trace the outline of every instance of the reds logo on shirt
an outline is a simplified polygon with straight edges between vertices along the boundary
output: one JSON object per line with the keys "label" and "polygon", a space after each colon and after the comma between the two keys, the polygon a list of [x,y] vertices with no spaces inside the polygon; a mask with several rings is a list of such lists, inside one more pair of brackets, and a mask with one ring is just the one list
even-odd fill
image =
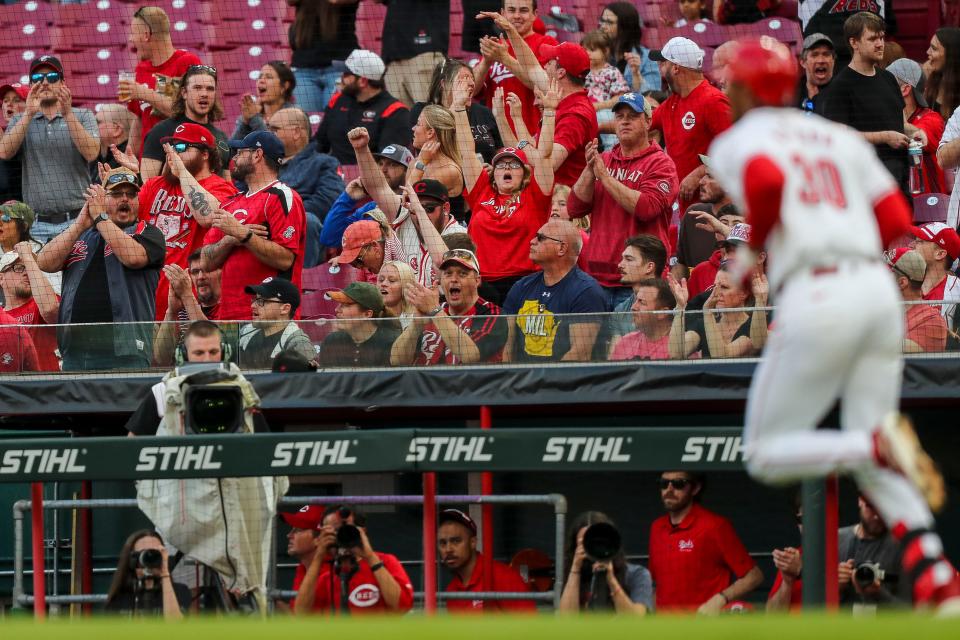
{"label": "reds logo on shirt", "polygon": [[684,129],[689,131],[694,127],[696,123],[696,119],[695,114],[691,111],[686,112],[681,119],[681,123]]}
{"label": "reds logo on shirt", "polygon": [[670,185],[665,181],[660,181],[657,185],[659,189],[665,193],[669,194],[670,192]]}
{"label": "reds logo on shirt", "polygon": [[499,204],[495,197],[481,203],[482,205],[491,207],[497,215],[503,216],[508,219],[515,213],[519,205],[519,200],[512,201],[508,204]]}
{"label": "reds logo on shirt", "polygon": [[438,350],[442,341],[441,337],[438,332],[430,330],[423,332],[421,340],[421,352],[427,361],[431,361]]}
{"label": "reds logo on shirt", "polygon": [[881,14],[881,10],[878,4],[871,0],[837,0],[831,7],[828,13],[832,14],[853,12],[868,11],[877,14]]}
{"label": "reds logo on shirt", "polygon": [[499,62],[494,62],[490,68],[488,76],[493,83],[499,84],[508,79],[514,77],[514,75],[506,66]]}
{"label": "reds logo on shirt", "polygon": [[2,364],[8,366],[13,363],[13,357],[11,353],[8,352],[3,354],[0,360],[2,360]]}
{"label": "reds logo on shirt", "polygon": [[74,244],[65,262],[65,268],[75,263],[84,261],[88,252],[88,248],[86,242],[82,240],[78,240]]}
{"label": "reds logo on shirt", "polygon": [[694,544],[693,539],[685,540],[680,539],[678,543],[678,550],[682,552],[692,552],[694,549]]}
{"label": "reds logo on shirt", "polygon": [[379,588],[371,584],[366,583],[358,586],[350,593],[348,599],[351,604],[357,607],[365,608],[374,606],[380,601],[380,593]]}

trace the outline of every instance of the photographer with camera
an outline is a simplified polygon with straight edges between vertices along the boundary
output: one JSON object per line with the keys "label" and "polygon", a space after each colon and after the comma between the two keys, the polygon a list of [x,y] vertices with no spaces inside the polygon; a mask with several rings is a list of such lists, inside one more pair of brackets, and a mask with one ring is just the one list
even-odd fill
{"label": "photographer with camera", "polygon": [[641,616],[654,609],[654,588],[650,572],[640,565],[627,562],[619,532],[610,518],[602,512],[588,510],[575,518],[568,535],[567,554],[566,560],[570,571],[561,596],[560,612],[597,611],[612,610],[618,613],[630,613]]}
{"label": "photographer with camera", "polygon": [[144,529],[130,535],[121,549],[117,568],[112,579],[105,607],[106,612],[131,616],[148,616],[161,615],[168,620],[179,620],[190,605],[192,596],[187,585],[173,582],[170,573],[167,552],[162,539],[157,532]]}
{"label": "photographer with camera", "polygon": [[899,603],[896,594],[899,581],[900,564],[898,560],[900,551],[899,544],[873,506],[864,496],[860,495],[858,499],[859,517],[858,524],[842,528],[838,532],[838,556],[840,560],[838,572],[841,604],[851,606],[855,610],[895,606]]}
{"label": "photographer with camera", "polygon": [[321,522],[320,535],[314,537],[315,552],[299,588],[294,604],[294,613],[299,615],[316,612],[325,612],[338,615],[355,615],[390,612],[403,613],[411,609],[413,602],[413,586],[408,576],[397,558],[391,554],[374,551],[367,536],[364,516],[342,505],[327,509]]}

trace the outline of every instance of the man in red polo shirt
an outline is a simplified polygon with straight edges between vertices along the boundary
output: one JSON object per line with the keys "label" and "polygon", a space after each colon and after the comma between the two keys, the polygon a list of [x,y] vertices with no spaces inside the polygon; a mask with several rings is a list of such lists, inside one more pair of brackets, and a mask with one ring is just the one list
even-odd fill
{"label": "man in red polo shirt", "polygon": [[200,59],[192,53],[177,49],[172,44],[169,18],[161,7],[145,6],[136,10],[131,21],[128,39],[129,48],[134,51],[139,59],[133,80],[126,79],[119,81],[118,92],[121,101],[127,102],[127,108],[138,117],[130,131],[128,152],[142,153],[143,142],[150,131],[157,123],[171,115],[174,99],[178,92],[180,79],[190,66],[202,64]]}
{"label": "man in red polo shirt", "polygon": [[[404,613],[412,608],[413,600],[413,586],[398,559],[391,554],[374,551],[366,534],[364,517],[343,506],[327,508],[321,522],[320,535],[315,538],[316,550],[300,584],[294,604],[294,613],[327,612],[333,614],[349,611],[350,616],[372,613]],[[346,525],[352,526],[359,538],[356,545],[349,549],[338,546],[338,532]],[[341,601],[342,583],[346,580],[347,602]]]}
{"label": "man in red polo shirt", "polygon": [[[455,575],[446,590],[452,592],[480,592],[484,591],[507,592],[528,592],[529,588],[517,571],[506,564],[494,561],[492,579],[488,585],[484,585],[483,563],[482,554],[476,550],[477,525],[465,512],[455,509],[447,509],[440,512],[438,519],[439,526],[437,540],[441,561]],[[446,604],[447,611],[461,613],[486,611],[507,612],[536,612],[536,603],[530,600],[449,600]]]}
{"label": "man in red polo shirt", "polygon": [[[304,207],[300,196],[277,178],[279,162],[286,154],[282,143],[272,132],[254,131],[240,141],[230,140],[230,147],[237,149],[233,178],[247,182],[248,191],[228,200],[219,211],[213,213],[214,220],[204,239],[203,255],[205,271],[222,267],[222,292],[219,320],[250,320],[252,295],[244,292],[247,285],[259,284],[269,277],[283,277],[301,288],[301,280],[306,231]],[[211,195],[200,189],[197,197],[205,197],[209,206]],[[265,230],[252,227],[260,224]]]}
{"label": "man in red polo shirt", "polygon": [[[516,77],[504,60],[504,56],[516,57],[513,44],[485,36],[479,43],[484,56],[474,68],[475,95],[485,106],[492,107],[495,90],[502,86],[505,96],[512,92],[519,97],[523,106],[523,119],[529,132],[534,135],[540,128],[540,112],[535,103],[535,96],[533,90]],[[533,26],[537,17],[537,0],[504,0],[501,13],[483,12],[478,16],[494,19],[498,26],[509,34],[508,28],[514,31],[528,46],[531,51],[538,52],[542,44],[557,45],[557,40],[550,36],[534,33]]]}
{"label": "man in red polo shirt", "polygon": [[711,85],[703,76],[702,67],[704,52],[690,39],[675,36],[660,50],[651,50],[650,58],[659,62],[661,73],[673,93],[653,113],[651,128],[662,132],[668,155],[674,160],[680,180],[680,211],[685,212],[688,206],[698,201],[699,182],[706,170],[700,159],[699,154],[707,154],[710,144],[715,137],[730,126],[732,121],[730,104],[725,94]]}
{"label": "man in red polo shirt", "polygon": [[[748,553],[728,520],[702,507],[699,503],[703,488],[703,478],[689,472],[669,471],[661,474],[659,481],[661,500],[668,513],[651,524],[649,550],[649,566],[656,588],[656,607],[659,612],[674,610],[694,610],[703,614],[717,614],[730,602],[743,599],[764,580],[762,573]],[[731,574],[738,578],[731,582]]]}

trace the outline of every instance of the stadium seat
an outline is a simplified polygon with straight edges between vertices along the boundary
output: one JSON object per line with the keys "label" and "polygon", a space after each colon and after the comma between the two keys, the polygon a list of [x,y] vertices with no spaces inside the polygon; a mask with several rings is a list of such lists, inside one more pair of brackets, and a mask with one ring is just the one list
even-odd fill
{"label": "stadium seat", "polygon": [[34,58],[39,56],[41,52],[20,49],[20,50],[0,51],[0,77],[6,82],[26,81],[30,63]]}
{"label": "stadium seat", "polygon": [[217,43],[218,39],[217,34],[212,25],[199,23],[191,20],[180,19],[176,20],[171,20],[171,36],[173,41],[178,48],[193,49],[207,49],[209,44]]}
{"label": "stadium seat", "polygon": [[97,0],[81,4],[66,4],[56,5],[56,15],[53,24],[66,26],[96,23],[106,20],[111,21],[120,21],[129,24],[129,19],[132,14],[131,10],[128,15],[127,8],[119,3],[108,0]]}
{"label": "stadium seat", "polygon": [[931,222],[945,222],[947,218],[947,211],[950,199],[950,195],[942,194],[926,193],[928,194],[920,194],[913,197],[913,219],[915,224],[923,224]]}
{"label": "stadium seat", "polygon": [[68,51],[79,51],[93,47],[121,48],[127,46],[128,28],[117,20],[102,20],[96,23],[65,25],[55,26],[52,32],[51,42],[53,50],[57,52]]}
{"label": "stadium seat", "polygon": [[275,0],[221,0],[217,4],[217,17],[223,21],[244,21],[250,19],[259,19],[278,22],[282,21],[287,15],[287,3]]}
{"label": "stadium seat", "polygon": [[750,37],[757,38],[765,35],[773,38],[790,46],[793,50],[798,51],[803,38],[799,23],[779,17],[769,17],[751,24],[741,24],[728,27],[730,31],[729,40],[744,37]]}
{"label": "stadium seat", "polygon": [[218,69],[228,73],[235,72],[242,72],[245,78],[251,78],[250,72],[259,69],[268,62],[277,60],[286,62],[290,60],[290,51],[280,48],[256,45],[247,45],[228,50],[220,50],[212,52],[213,65]]}
{"label": "stadium seat", "polygon": [[357,280],[359,276],[358,270],[349,265],[339,265],[338,271],[332,272],[332,265],[326,263],[302,271],[302,290],[305,295],[309,292],[317,292],[321,293],[333,290],[343,289],[346,285]]}
{"label": "stadium seat", "polygon": [[381,51],[382,29],[385,18],[386,8],[379,3],[363,2],[358,7],[356,26],[356,31],[359,43],[362,48],[373,51],[379,54]]}
{"label": "stadium seat", "polygon": [[131,71],[135,68],[136,64],[133,54],[124,48],[109,48],[104,47],[65,52],[60,56],[68,75],[68,80],[72,87],[74,83],[73,76],[96,75],[101,76],[105,74],[110,77],[109,85],[115,90],[118,80],[117,74],[121,70]]}
{"label": "stadium seat", "polygon": [[215,36],[206,42],[208,50],[217,50],[230,49],[240,45],[253,45],[279,47],[286,43],[285,32],[279,21],[255,18],[242,21],[223,21],[215,26]]}
{"label": "stadium seat", "polygon": [[23,24],[40,24],[51,25],[55,22],[57,14],[57,5],[39,0],[26,0],[12,5],[4,5],[0,11],[0,26],[5,28],[10,25]]}
{"label": "stadium seat", "polygon": [[702,47],[717,47],[731,38],[729,27],[725,27],[709,21],[697,21],[680,28],[688,37]]}
{"label": "stadium seat", "polygon": [[[172,24],[177,21],[198,22],[205,24],[214,24],[219,22],[214,4],[205,0],[151,0],[147,4],[163,8]],[[135,7],[129,10],[130,18],[136,9]],[[223,0],[223,2],[234,2],[238,0]],[[141,1],[136,4],[143,4]]]}
{"label": "stadium seat", "polygon": [[33,50],[43,53],[48,53],[51,47],[52,27],[45,22],[25,20],[21,22],[15,22],[3,27],[4,38],[0,38],[0,49],[15,50],[22,50],[25,42]]}

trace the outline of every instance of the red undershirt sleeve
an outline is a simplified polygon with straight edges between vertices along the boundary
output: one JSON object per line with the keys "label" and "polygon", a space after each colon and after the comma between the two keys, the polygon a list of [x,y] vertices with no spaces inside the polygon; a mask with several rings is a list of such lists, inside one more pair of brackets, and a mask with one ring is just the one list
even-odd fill
{"label": "red undershirt sleeve", "polygon": [[911,210],[903,194],[898,190],[892,190],[881,196],[873,203],[873,207],[878,225],[883,248],[886,249],[892,241],[909,232],[912,215]]}
{"label": "red undershirt sleeve", "polygon": [[750,246],[755,249],[761,250],[769,233],[779,221],[785,178],[781,170],[771,158],[765,155],[758,155],[749,159],[743,171],[745,201],[747,209],[746,222],[751,225]]}

